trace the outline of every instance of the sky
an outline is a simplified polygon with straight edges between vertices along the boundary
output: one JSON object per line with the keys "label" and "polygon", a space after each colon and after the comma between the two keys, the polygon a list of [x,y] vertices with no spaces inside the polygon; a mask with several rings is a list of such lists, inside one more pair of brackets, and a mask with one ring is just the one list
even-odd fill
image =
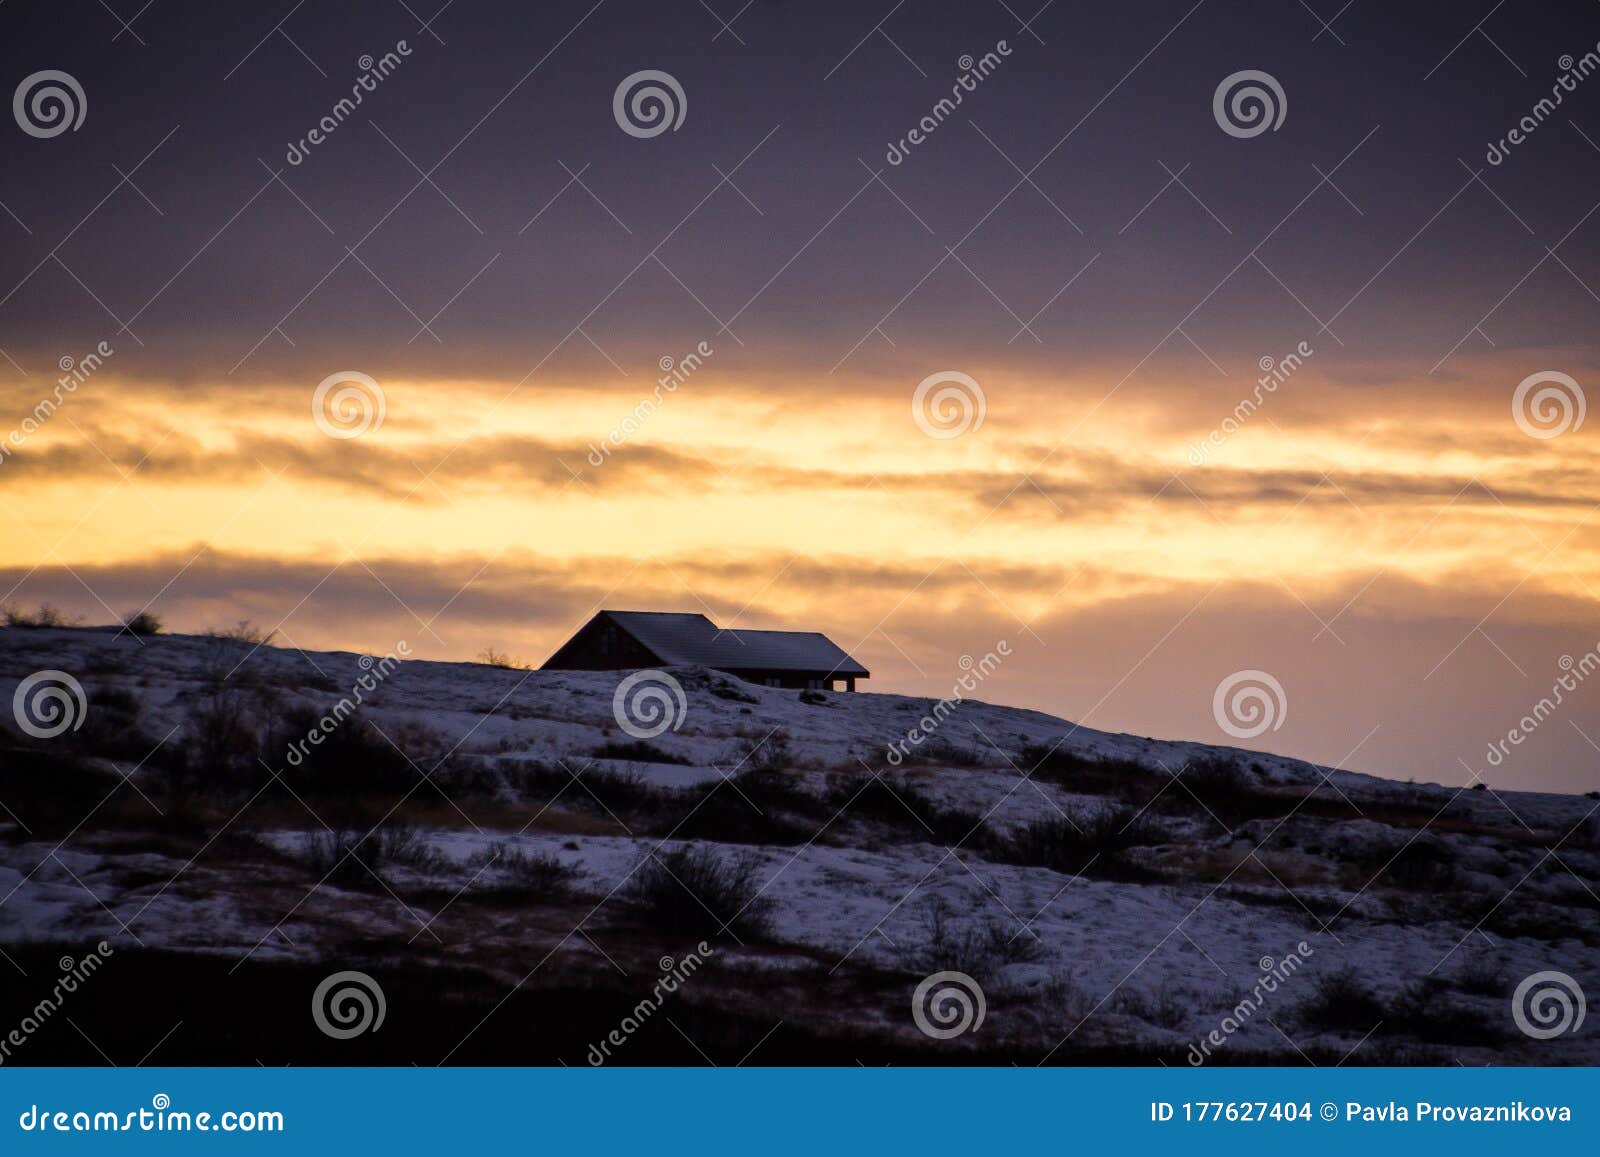
{"label": "sky", "polygon": [[[727,627],[821,629],[873,671],[869,689],[943,697],[972,662],[1005,643],[1010,653],[976,694],[1107,730],[1236,744],[1405,779],[1574,791],[1600,789],[1600,533],[1600,471],[1584,393],[1600,381],[1600,6],[1302,4],[822,3],[308,0],[238,8],[160,0],[0,6],[0,60],[14,115],[0,130],[0,603],[53,603],[91,624],[149,607],[175,632],[255,621],[285,645],[468,660],[489,646],[536,664],[599,608],[701,611]],[[1224,709],[1239,685],[1268,688],[1264,731]]]}

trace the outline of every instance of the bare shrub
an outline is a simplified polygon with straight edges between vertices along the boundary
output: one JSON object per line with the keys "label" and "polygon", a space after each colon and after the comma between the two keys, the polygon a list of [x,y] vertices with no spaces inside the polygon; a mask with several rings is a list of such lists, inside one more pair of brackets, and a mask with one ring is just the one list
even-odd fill
{"label": "bare shrub", "polygon": [[993,836],[989,842],[991,855],[1004,862],[1045,867],[1069,874],[1089,874],[1122,878],[1141,878],[1149,873],[1125,855],[1131,848],[1162,843],[1166,838],[1165,830],[1146,813],[1123,805],[1112,805],[1034,821],[1006,836]]}
{"label": "bare shrub", "polygon": [[661,808],[641,814],[640,821],[649,833],[667,837],[728,843],[797,846],[815,837],[819,825],[827,818],[815,816],[817,799],[800,791],[787,776],[766,772],[744,773],[723,781],[707,792],[697,788],[667,789]]}
{"label": "bare shrub", "polygon": [[1373,883],[1388,887],[1431,894],[1448,893],[1456,887],[1458,880],[1458,853],[1447,842],[1429,834],[1421,834],[1408,839],[1397,848],[1378,844],[1352,854],[1346,866],[1345,874],[1352,886],[1364,886]]}
{"label": "bare shrub", "polygon": [[389,823],[376,828],[372,836],[376,838],[376,855],[382,864],[396,864],[421,871],[437,870],[447,862],[428,842],[419,830],[407,824]]}
{"label": "bare shrub", "polygon": [[1301,1023],[1313,1028],[1361,1034],[1367,1032],[1384,1019],[1387,1011],[1383,1003],[1352,967],[1344,967],[1327,973],[1316,979],[1310,994],[1295,1007],[1295,1015]]}
{"label": "bare shrub", "polygon": [[1119,1011],[1156,1026],[1171,1030],[1181,1029],[1189,1020],[1194,1011],[1194,1001],[1174,989],[1162,988],[1152,992],[1126,986],[1117,993],[1116,1006]]}
{"label": "bare shrub", "polygon": [[611,740],[596,747],[591,753],[595,758],[675,765],[692,765],[692,760],[673,754],[646,740],[619,741]]}
{"label": "bare shrub", "polygon": [[1466,960],[1448,980],[1459,991],[1468,994],[1500,998],[1508,995],[1510,986],[1503,969],[1493,961],[1479,958]]}
{"label": "bare shrub", "polygon": [[49,603],[41,603],[35,611],[28,612],[15,605],[9,605],[2,611],[5,626],[22,629],[38,629],[61,628],[73,625],[60,609]]}
{"label": "bare shrub", "polygon": [[1000,755],[992,750],[986,752],[980,747],[968,747],[941,736],[934,736],[922,745],[921,752],[930,763],[952,767],[980,767],[1004,761]]}
{"label": "bare shrub", "polygon": [[1437,977],[1423,977],[1403,991],[1386,1009],[1384,1031],[1403,1034],[1427,1043],[1450,1045],[1491,1045],[1504,1039],[1504,1030],[1477,1009],[1463,1004],[1449,992],[1446,982]]}
{"label": "bare shrub", "polygon": [[478,861],[485,869],[485,873],[498,872],[501,882],[485,885],[480,890],[498,894],[546,898],[562,897],[568,893],[581,872],[548,852],[530,852],[517,848],[504,840],[491,845]]}
{"label": "bare shrub", "polygon": [[855,818],[876,821],[914,839],[958,846],[978,847],[985,841],[988,831],[983,813],[957,806],[947,806],[904,782],[891,783],[880,775],[863,780],[858,777],[841,779],[831,784],[826,801],[831,814],[842,812]]}
{"label": "bare shrub", "polygon": [[[272,765],[296,791],[345,797],[410,789],[435,765],[430,761],[418,765],[408,749],[356,711],[341,715],[336,711],[318,716],[313,710],[301,709],[288,713],[269,740]],[[415,740],[412,749],[421,754],[422,744]],[[309,742],[314,734],[319,742]]]}
{"label": "bare shrub", "polygon": [[674,796],[671,791],[651,785],[635,770],[616,771],[590,768],[588,761],[561,760],[555,765],[529,759],[510,766],[501,765],[501,774],[509,791],[519,799],[546,801],[568,796],[575,807],[594,809],[605,815],[626,815],[632,813],[660,814],[671,806]]}
{"label": "bare shrub", "polygon": [[1210,756],[1192,761],[1180,773],[1189,787],[1202,797],[1229,797],[1250,791],[1255,787],[1254,782],[1249,775],[1235,760],[1216,756]]}
{"label": "bare shrub", "polygon": [[141,610],[124,616],[123,624],[124,630],[133,635],[146,637],[158,635],[163,628],[162,620],[156,615],[148,610]]}
{"label": "bare shrub", "polygon": [[670,851],[654,850],[634,873],[621,898],[636,917],[670,935],[712,940],[729,934],[740,940],[765,938],[771,928],[772,902],[761,894],[760,860],[753,856],[724,857],[707,846],[686,845]]}
{"label": "bare shrub", "polygon": [[302,858],[314,872],[335,883],[358,882],[365,874],[360,866],[362,861],[356,852],[366,833],[338,828],[307,834],[302,850]]}
{"label": "bare shrub", "polygon": [[191,800],[254,786],[263,775],[258,761],[262,755],[266,716],[262,708],[269,697],[258,689],[233,688],[214,683],[214,688],[189,714],[182,741],[164,744],[152,763],[152,780],[158,790],[175,800]]}
{"label": "bare shrub", "polygon": [[1160,790],[1168,776],[1154,768],[1126,759],[1090,759],[1067,750],[1059,744],[1025,744],[1019,754],[1019,766],[1033,778],[1046,782],[1056,783],[1078,792],[1114,795],[1144,803]]}
{"label": "bare shrub", "polygon": [[142,707],[137,695],[121,688],[94,684],[87,689],[88,706],[81,729],[74,737],[83,750],[106,757],[138,761],[146,760],[158,746],[157,741],[144,733],[141,726]]}
{"label": "bare shrub", "polygon": [[387,823],[364,830],[343,825],[307,836],[302,858],[316,871],[332,882],[352,886],[371,884],[374,876],[382,878],[385,871],[398,865],[422,872],[436,871],[447,863],[414,827],[400,823]]}
{"label": "bare shrub", "polygon": [[735,746],[734,761],[738,774],[763,775],[775,774],[789,770],[794,766],[795,759],[790,734],[785,730],[780,728],[760,736],[743,736]]}
{"label": "bare shrub", "polygon": [[239,619],[233,627],[220,630],[212,630],[205,632],[209,637],[223,639],[255,646],[263,646],[269,644],[276,636],[277,630],[265,631],[248,619]]}
{"label": "bare shrub", "polygon": [[949,903],[941,896],[927,906],[924,918],[924,940],[907,952],[907,966],[922,972],[957,971],[982,978],[1009,964],[1035,962],[1044,955],[1044,948],[1035,934],[1017,921],[962,922],[955,919]]}
{"label": "bare shrub", "polygon": [[253,710],[253,696],[239,690],[227,690],[213,695],[193,715],[193,745],[201,767],[221,781],[232,782],[241,778],[240,771],[251,768],[259,749],[259,722]]}
{"label": "bare shrub", "polygon": [[223,630],[209,630],[204,633],[205,643],[199,666],[199,673],[202,680],[214,688],[233,683],[248,683],[256,681],[254,672],[243,668],[255,650],[270,643],[277,632],[264,632],[247,620],[240,620],[234,627]]}

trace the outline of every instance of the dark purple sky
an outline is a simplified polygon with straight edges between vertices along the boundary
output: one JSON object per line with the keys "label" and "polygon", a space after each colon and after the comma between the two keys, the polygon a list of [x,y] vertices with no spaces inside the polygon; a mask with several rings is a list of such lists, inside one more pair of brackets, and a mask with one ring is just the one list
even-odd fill
{"label": "dark purple sky", "polygon": [[[82,130],[48,141],[0,133],[0,198],[32,233],[0,217],[0,295],[26,276],[103,197],[112,196],[58,253],[105,308],[51,260],[0,308],[0,347],[16,352],[78,342],[114,315],[160,347],[151,369],[231,367],[280,321],[304,356],[327,346],[353,362],[532,367],[738,164],[741,168],[656,254],[705,307],[652,260],[584,326],[618,360],[680,346],[686,328],[737,315],[740,338],[784,349],[799,371],[826,371],[959,240],[958,253],[896,315],[906,336],[1020,356],[1119,353],[1180,317],[1309,193],[1310,199],[1258,254],[1315,315],[1373,354],[1446,350],[1461,336],[1463,310],[1487,308],[1590,208],[1600,156],[1571,123],[1600,134],[1600,85],[1582,88],[1499,168],[1484,165],[1485,150],[1552,88],[1562,54],[1580,56],[1600,42],[1600,9],[1577,0],[1485,14],[1492,7],[1353,3],[1327,29],[1300,3],[1048,5],[1027,28],[1003,3],[750,4],[727,32],[701,3],[503,4],[457,0],[425,29],[400,0],[240,7],[158,0],[126,30],[95,0],[0,8],[0,54],[8,87],[46,66],[80,77],[89,103]],[[1212,353],[1280,346],[1285,327],[1312,320],[1253,262],[1189,330]],[[624,75],[666,66],[688,97],[682,129],[642,142],[617,131],[610,96]],[[1221,77],[1248,67],[1272,73],[1287,92],[1282,129],[1244,141],[1216,130],[1211,95]],[[355,82],[362,54],[381,54],[403,38],[413,54],[304,164],[287,166],[284,155]],[[884,151],[951,89],[962,54],[982,55],[1003,38],[1013,53],[903,165],[886,166]],[[1515,342],[1562,340],[1585,303],[1538,293],[1519,302]],[[1398,259],[1365,294],[1361,286],[1471,177],[1458,158],[1485,174],[1428,233],[1418,260]],[[999,322],[1031,317],[1096,253],[1100,259],[1035,326],[1049,351]],[[1594,284],[1597,230],[1570,237],[1560,255]],[[276,335],[246,364],[263,372],[292,352]],[[498,254],[439,320],[441,344],[415,332]],[[1206,207],[1175,186],[1130,227],[1129,219],[1169,181],[1164,164]],[[611,212],[573,185],[523,233],[523,228],[569,181],[566,165]],[[769,279],[841,208],[840,219],[767,286]],[[155,149],[132,179],[163,215],[118,180]],[[878,168],[906,207],[869,177]],[[264,160],[294,189],[270,183]]]}

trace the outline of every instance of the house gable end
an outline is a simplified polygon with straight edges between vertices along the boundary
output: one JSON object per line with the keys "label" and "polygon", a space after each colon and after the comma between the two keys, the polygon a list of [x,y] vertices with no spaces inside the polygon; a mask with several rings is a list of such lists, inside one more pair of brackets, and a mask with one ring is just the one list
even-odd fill
{"label": "house gable end", "polygon": [[647,646],[607,612],[602,611],[589,620],[577,633],[541,666],[546,670],[607,670],[664,666],[667,661]]}

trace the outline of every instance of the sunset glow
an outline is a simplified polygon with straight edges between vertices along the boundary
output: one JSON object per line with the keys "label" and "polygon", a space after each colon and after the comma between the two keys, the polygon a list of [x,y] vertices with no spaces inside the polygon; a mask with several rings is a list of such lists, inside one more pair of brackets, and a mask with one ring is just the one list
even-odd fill
{"label": "sunset glow", "polygon": [[[197,184],[179,165],[192,140],[225,139],[222,123],[111,109],[27,163],[71,166],[74,151],[115,149],[153,205],[85,178],[64,197],[10,193],[0,395],[13,434],[0,467],[0,589],[14,605],[53,602],[94,623],[150,605],[177,631],[250,619],[303,647],[382,648],[405,636],[423,657],[469,659],[490,645],[538,662],[598,605],[702,611],[746,627],[805,625],[834,634],[875,671],[874,689],[924,693],[943,685],[960,656],[1008,637],[1019,651],[989,693],[1105,729],[1211,737],[1209,690],[1229,670],[1269,666],[1303,689],[1278,744],[1315,759],[1458,783],[1482,755],[1476,719],[1518,716],[1562,658],[1596,645],[1600,558],[1592,419],[1554,438],[1529,435],[1513,413],[1517,384],[1547,370],[1592,387],[1595,210],[1575,173],[1596,159],[1573,128],[1548,127],[1480,182],[1468,166],[1521,102],[1447,68],[1428,83],[1453,102],[1460,139],[1337,99],[1345,74],[1305,45],[1284,127],[1252,139],[1217,131],[1207,55],[1169,44],[1161,68],[1116,79],[1155,39],[1106,23],[1091,91],[1117,93],[1104,115],[1040,124],[1039,107],[1078,107],[1024,35],[921,143],[880,160],[949,85],[882,96],[878,74],[846,66],[817,88],[837,45],[810,42],[738,108],[707,97],[677,131],[645,140],[618,132],[609,110],[613,83],[560,56],[479,126],[447,116],[429,95],[453,73],[431,40],[407,55],[326,142],[266,165],[327,111],[327,93],[284,94],[247,66],[229,84],[263,123]],[[1591,786],[1598,709],[1588,703],[1511,770],[1525,784]],[[959,437],[930,437],[913,414],[917,383],[948,370],[978,383],[984,417]],[[383,420],[353,437],[330,436],[312,417],[317,384],[350,370],[379,384]],[[27,429],[64,357],[84,379]],[[949,42],[994,43],[992,22],[970,13]],[[791,86],[821,102],[802,114],[783,97]],[[1191,93],[1180,115],[1162,94]]]}

